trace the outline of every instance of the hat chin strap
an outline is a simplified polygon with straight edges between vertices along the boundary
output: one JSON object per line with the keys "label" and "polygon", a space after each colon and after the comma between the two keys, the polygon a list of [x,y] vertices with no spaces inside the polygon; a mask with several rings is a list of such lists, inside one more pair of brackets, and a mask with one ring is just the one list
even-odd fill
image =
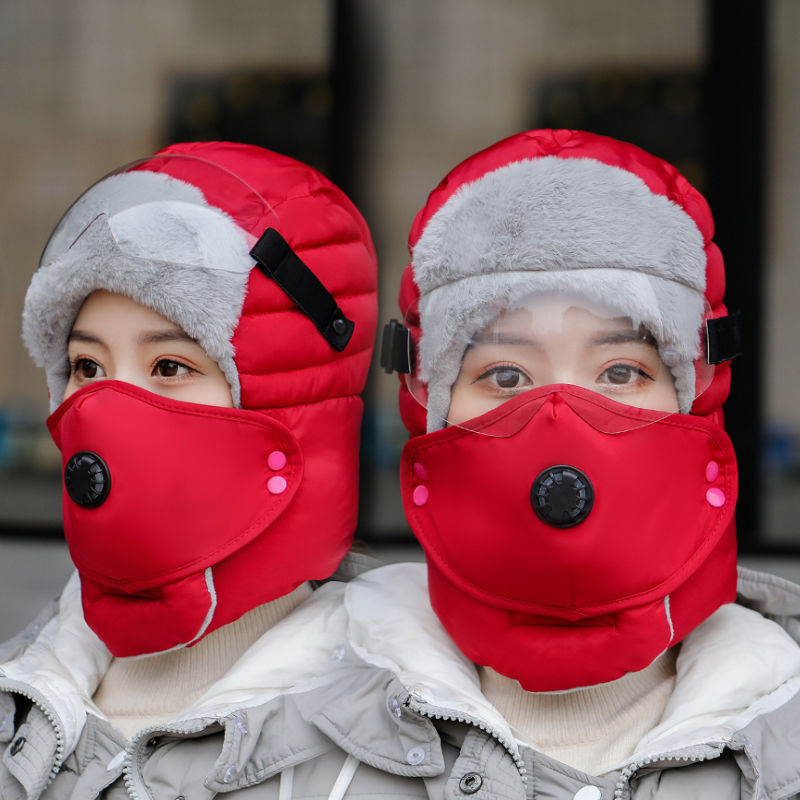
{"label": "hat chin strap", "polygon": [[347,318],[336,303],[333,297],[313,272],[294,252],[277,230],[269,227],[250,251],[263,274],[277,283],[313,323],[325,340],[339,352],[343,351],[351,339],[354,329],[354,322]]}

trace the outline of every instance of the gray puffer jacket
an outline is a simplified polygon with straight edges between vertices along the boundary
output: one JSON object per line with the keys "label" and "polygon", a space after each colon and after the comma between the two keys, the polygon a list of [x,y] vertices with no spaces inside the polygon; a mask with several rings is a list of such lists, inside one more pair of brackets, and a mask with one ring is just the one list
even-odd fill
{"label": "gray puffer jacket", "polygon": [[743,604],[723,608],[684,642],[678,664],[678,682],[661,724],[647,736],[627,762],[598,779],[567,766],[515,741],[507,724],[481,694],[476,670],[451,643],[428,605],[423,564],[403,564],[372,570],[346,584],[330,582],[263,636],[215,686],[171,723],[143,730],[129,742],[106,721],[90,699],[110,660],[107,651],[83,623],[77,580],[71,580],[61,597],[57,614],[48,613],[0,650],[0,800],[153,798],[159,800],[331,798],[576,798],[787,798],[800,796],[800,653],[800,588],[774,577],[744,571],[741,580]]}
{"label": "gray puffer jacket", "polygon": [[332,798],[373,796],[376,787],[388,797],[427,797],[422,781],[409,781],[406,777],[432,773],[431,763],[409,765],[406,754],[419,744],[416,724],[408,735],[392,724],[382,726],[360,725],[360,708],[382,694],[391,675],[347,656],[344,583],[332,582],[317,589],[310,598],[264,634],[219,681],[182,714],[165,725],[143,729],[130,742],[107,721],[91,699],[112,657],[83,621],[78,578],[74,574],[57,603],[21,634],[0,647],[0,800],[107,799],[207,800],[211,798]]}
{"label": "gray puffer jacket", "polygon": [[592,800],[619,798],[682,800],[689,798],[768,800],[800,797],[800,586],[774,576],[741,569],[738,603],[723,606],[683,641],[678,658],[676,684],[659,725],[643,737],[631,756],[600,777],[581,772],[516,741],[507,723],[481,693],[475,667],[461,655],[439,624],[428,603],[424,566],[405,564],[375,569],[349,584],[345,596],[349,620],[350,645],[359,657],[396,675],[406,691],[388,701],[400,720],[419,721],[419,714],[433,721],[437,731],[422,748],[438,755],[442,741],[447,768],[428,785],[432,797],[467,800],[522,800],[526,798]]}

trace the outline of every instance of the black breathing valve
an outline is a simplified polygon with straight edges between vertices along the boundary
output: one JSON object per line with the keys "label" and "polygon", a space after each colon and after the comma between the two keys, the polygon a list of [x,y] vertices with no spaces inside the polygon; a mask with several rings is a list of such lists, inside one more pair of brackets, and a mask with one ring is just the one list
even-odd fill
{"label": "black breathing valve", "polygon": [[64,484],[69,497],[78,505],[85,508],[94,508],[99,506],[105,501],[109,494],[111,485],[111,476],[108,467],[99,455],[90,451],[82,451],[75,454],[67,461],[64,472]]}
{"label": "black breathing valve", "polygon": [[543,522],[554,527],[563,528],[575,526],[587,518],[592,509],[594,500],[594,490],[587,476],[579,469],[566,465],[556,465],[543,470],[535,479],[531,488],[530,499],[534,512]]}

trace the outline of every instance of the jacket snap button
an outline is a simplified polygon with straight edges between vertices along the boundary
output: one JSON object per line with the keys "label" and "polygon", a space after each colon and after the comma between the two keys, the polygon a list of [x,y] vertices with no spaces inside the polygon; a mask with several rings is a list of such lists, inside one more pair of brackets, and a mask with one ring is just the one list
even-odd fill
{"label": "jacket snap button", "polygon": [[599,800],[602,796],[602,792],[597,786],[587,785],[578,790],[573,796],[573,800]]}
{"label": "jacket snap button", "polygon": [[10,750],[10,754],[13,756],[19,753],[23,748],[26,742],[25,737],[17,737],[12,744]]}
{"label": "jacket snap button", "polygon": [[343,661],[346,654],[346,649],[344,645],[338,645],[333,649],[331,656],[332,660],[339,662]]}
{"label": "jacket snap button", "polygon": [[463,794],[474,794],[481,788],[483,780],[480,774],[473,772],[469,772],[462,776],[459,782],[459,788]]}
{"label": "jacket snap button", "polygon": [[426,752],[424,748],[419,746],[410,749],[407,754],[407,761],[410,765],[415,766],[422,764],[424,761],[426,756]]}
{"label": "jacket snap button", "polygon": [[397,696],[392,696],[390,702],[391,713],[398,718],[402,718],[403,712],[401,704]]}

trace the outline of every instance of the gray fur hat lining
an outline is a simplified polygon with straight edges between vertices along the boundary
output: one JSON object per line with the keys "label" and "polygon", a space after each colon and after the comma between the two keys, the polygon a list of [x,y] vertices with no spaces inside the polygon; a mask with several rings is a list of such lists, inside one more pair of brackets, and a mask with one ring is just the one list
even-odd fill
{"label": "gray fur hat lining", "polygon": [[540,292],[570,292],[619,309],[637,325],[642,323],[658,341],[660,355],[675,377],[680,410],[687,413],[694,398],[694,360],[698,352],[705,301],[705,257],[703,237],[692,219],[677,204],[652,192],[636,174],[590,159],[549,156],[510,163],[459,188],[430,219],[414,247],[411,264],[420,294],[419,309],[422,333],[419,356],[419,377],[428,384],[428,431],[442,428],[449,407],[450,392],[469,341],[499,314],[527,295]]}
{"label": "gray fur hat lining", "polygon": [[234,404],[240,406],[240,385],[231,342],[244,301],[249,271],[252,265],[246,235],[227,214],[208,205],[199,189],[166,175],[143,171],[114,175],[95,185],[71,207],[46,246],[40,268],[34,275],[26,297],[23,315],[23,339],[35,362],[45,368],[52,412],[61,402],[69,376],[67,339],[84,300],[96,289],[123,294],[175,322],[217,362],[230,385]]}

